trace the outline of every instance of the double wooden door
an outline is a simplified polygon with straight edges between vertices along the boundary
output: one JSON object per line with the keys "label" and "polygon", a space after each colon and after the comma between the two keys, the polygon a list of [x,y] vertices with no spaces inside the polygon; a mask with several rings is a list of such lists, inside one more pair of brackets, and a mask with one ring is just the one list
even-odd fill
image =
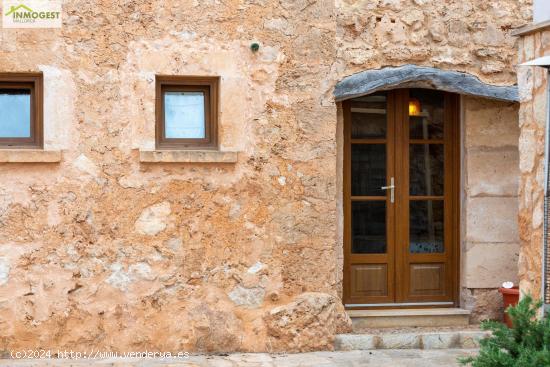
{"label": "double wooden door", "polygon": [[381,307],[453,306],[457,297],[458,226],[459,146],[458,95],[428,89],[399,89],[381,92],[345,101],[343,105],[344,115],[344,302],[348,308]]}

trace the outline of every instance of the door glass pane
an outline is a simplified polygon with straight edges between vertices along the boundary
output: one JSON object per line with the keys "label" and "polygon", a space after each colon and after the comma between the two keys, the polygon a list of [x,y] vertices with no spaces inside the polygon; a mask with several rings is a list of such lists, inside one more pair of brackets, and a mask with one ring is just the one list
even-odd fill
{"label": "door glass pane", "polygon": [[371,138],[385,138],[386,136],[387,125],[386,108],[387,100],[386,93],[379,93],[371,95],[365,96],[353,99],[351,103],[351,118],[352,122],[351,129],[351,134],[353,139]]}
{"label": "door glass pane", "polygon": [[31,136],[31,91],[22,89],[0,89],[0,137],[7,138],[23,138]]}
{"label": "door glass pane", "polygon": [[409,227],[410,243],[409,247],[410,253],[440,253],[444,252],[444,202],[441,200],[425,200],[421,201],[410,201],[410,220]]}
{"label": "door glass pane", "polygon": [[205,123],[204,96],[204,92],[182,92],[177,91],[173,92],[164,92],[164,98],[165,120],[165,138],[191,138],[200,139],[205,138]]}
{"label": "door glass pane", "polygon": [[386,185],[386,144],[355,144],[351,146],[352,155],[352,170],[351,174],[352,188],[352,196],[386,196],[386,192],[379,188]]}
{"label": "door glass pane", "polygon": [[411,89],[409,95],[409,130],[411,139],[442,139],[444,135],[443,127],[444,125],[444,93],[438,91],[426,89]]}
{"label": "door glass pane", "polygon": [[386,253],[386,201],[367,201],[365,202],[352,202],[352,253]]}
{"label": "door glass pane", "polygon": [[444,194],[444,145],[440,144],[412,144],[409,146],[410,162],[410,167],[409,171],[410,181],[410,195],[431,195],[440,196]]}

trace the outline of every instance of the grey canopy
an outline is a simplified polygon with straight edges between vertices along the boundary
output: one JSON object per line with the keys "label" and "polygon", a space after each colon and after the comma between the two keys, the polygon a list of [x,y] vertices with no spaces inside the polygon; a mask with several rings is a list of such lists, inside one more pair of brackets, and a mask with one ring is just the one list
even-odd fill
{"label": "grey canopy", "polygon": [[373,93],[377,91],[399,88],[425,88],[481,97],[504,101],[519,102],[518,86],[496,86],[482,82],[477,77],[466,73],[412,65],[397,66],[365,71],[346,77],[337,84],[334,91],[336,102]]}

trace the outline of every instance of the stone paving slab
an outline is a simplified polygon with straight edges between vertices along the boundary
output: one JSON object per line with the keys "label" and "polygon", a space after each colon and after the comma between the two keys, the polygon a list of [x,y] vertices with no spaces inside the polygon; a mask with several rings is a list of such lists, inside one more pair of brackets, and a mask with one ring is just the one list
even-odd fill
{"label": "stone paving slab", "polygon": [[383,349],[422,349],[426,350],[437,349],[447,349],[462,348],[467,349],[479,347],[479,341],[491,334],[487,331],[475,330],[465,330],[434,332],[431,331],[427,332],[421,330],[413,332],[404,332],[398,333],[392,332],[377,334],[341,334],[336,336],[334,346],[336,351],[366,350]]}
{"label": "stone paving slab", "polygon": [[271,354],[259,353],[216,355],[195,355],[185,359],[146,359],[116,358],[93,360],[62,360],[58,359],[26,360],[0,359],[0,366],[19,367],[127,367],[248,367],[358,367],[362,366],[391,367],[403,367],[420,366],[424,367],[459,366],[456,358],[475,354],[477,349],[421,350],[409,349],[407,350],[381,350],[337,352],[320,352],[293,354]]}

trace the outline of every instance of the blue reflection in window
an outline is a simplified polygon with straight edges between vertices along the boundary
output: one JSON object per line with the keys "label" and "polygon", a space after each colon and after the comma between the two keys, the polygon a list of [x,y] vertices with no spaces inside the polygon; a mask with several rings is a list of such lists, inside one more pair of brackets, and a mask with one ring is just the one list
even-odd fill
{"label": "blue reflection in window", "polygon": [[165,138],[191,138],[198,139],[205,138],[205,123],[204,96],[204,92],[173,92],[172,91],[164,93],[165,130]]}
{"label": "blue reflection in window", "polygon": [[0,89],[0,137],[7,138],[21,138],[30,137],[30,131],[31,125],[30,121],[31,107],[31,95],[30,90],[20,90]]}

